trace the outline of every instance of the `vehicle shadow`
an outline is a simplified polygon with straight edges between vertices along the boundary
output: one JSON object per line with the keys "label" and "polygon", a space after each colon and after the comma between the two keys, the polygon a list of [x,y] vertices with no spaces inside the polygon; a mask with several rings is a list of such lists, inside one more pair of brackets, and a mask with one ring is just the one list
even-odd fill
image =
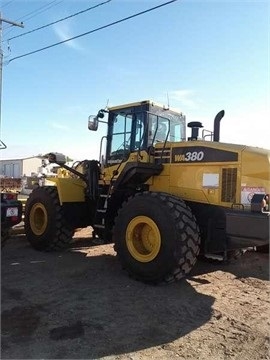
{"label": "vehicle shadow", "polygon": [[121,268],[116,258],[111,245],[92,246],[84,239],[77,239],[70,249],[62,253],[43,253],[33,250],[23,236],[11,239],[2,256],[2,358],[8,359],[21,358],[34,359],[38,358],[49,359],[97,359],[102,357],[130,353],[156,346],[163,346],[199,328],[214,316],[213,309],[214,297],[200,293],[186,280],[166,286],[150,286],[129,278]]}
{"label": "vehicle shadow", "polygon": [[[227,262],[217,261],[213,261],[205,259],[199,258],[191,273],[189,277],[196,276],[213,272],[218,271],[222,271],[231,273],[237,277],[235,278],[242,278],[253,277],[257,278],[261,280],[269,280],[269,253],[261,253],[254,250],[248,250],[243,255],[231,260]],[[71,248],[75,246],[79,248],[95,246],[97,245],[99,240],[90,237],[88,238],[76,238],[76,242],[71,245]]]}
{"label": "vehicle shadow", "polygon": [[212,262],[205,260],[198,260],[196,264],[192,270],[190,274],[191,277],[213,272],[217,271],[221,271],[233,274],[237,278],[244,278],[253,277],[262,280],[269,280],[269,254],[252,251],[246,251],[243,255],[236,259],[234,259],[228,262]]}

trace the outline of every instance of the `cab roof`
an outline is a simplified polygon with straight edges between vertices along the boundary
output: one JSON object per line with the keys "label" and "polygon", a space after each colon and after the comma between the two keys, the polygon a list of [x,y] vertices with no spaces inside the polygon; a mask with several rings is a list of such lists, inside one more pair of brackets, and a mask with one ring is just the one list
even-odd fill
{"label": "cab roof", "polygon": [[139,106],[145,105],[153,103],[152,101],[148,100],[144,100],[142,101],[141,101],[130,103],[114,106],[108,108],[108,110],[115,110],[125,108]]}
{"label": "cab roof", "polygon": [[151,100],[144,100],[142,101],[141,101],[130,103],[114,106],[108,108],[109,112],[110,111],[127,108],[132,107],[142,106],[145,105],[149,105],[158,107],[164,110],[169,110],[177,113],[182,114],[179,110],[170,108],[155,102]]}

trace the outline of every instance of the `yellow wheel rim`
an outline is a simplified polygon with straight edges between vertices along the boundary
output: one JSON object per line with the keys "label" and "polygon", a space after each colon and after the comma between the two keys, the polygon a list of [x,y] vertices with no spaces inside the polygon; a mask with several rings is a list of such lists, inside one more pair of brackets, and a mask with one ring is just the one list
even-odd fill
{"label": "yellow wheel rim", "polygon": [[47,213],[46,209],[44,205],[40,203],[35,203],[31,209],[29,219],[30,217],[30,223],[31,229],[35,235],[42,235],[47,227],[48,219]]}
{"label": "yellow wheel rim", "polygon": [[144,216],[138,216],[131,220],[127,228],[126,233],[126,241],[127,247],[131,255],[137,260],[141,262],[149,262],[156,258],[160,250],[161,244],[161,237],[160,232],[156,224],[153,220],[148,217]]}

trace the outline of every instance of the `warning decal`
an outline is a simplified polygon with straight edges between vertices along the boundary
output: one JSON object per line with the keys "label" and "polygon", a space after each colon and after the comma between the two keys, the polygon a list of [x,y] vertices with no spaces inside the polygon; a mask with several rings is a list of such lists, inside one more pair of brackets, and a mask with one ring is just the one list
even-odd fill
{"label": "warning decal", "polygon": [[256,187],[242,186],[241,191],[241,203],[245,205],[251,203],[251,200],[252,198],[255,193],[260,194],[265,194],[265,188],[263,187]]}

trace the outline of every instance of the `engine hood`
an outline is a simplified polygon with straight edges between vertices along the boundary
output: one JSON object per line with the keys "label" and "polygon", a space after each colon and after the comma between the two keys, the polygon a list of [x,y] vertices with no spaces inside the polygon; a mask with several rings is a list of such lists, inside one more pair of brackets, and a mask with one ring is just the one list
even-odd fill
{"label": "engine hood", "polygon": [[241,165],[242,175],[250,178],[259,180],[268,181],[268,191],[270,190],[269,186],[270,176],[270,150],[259,148],[246,146],[242,151],[241,160]]}

